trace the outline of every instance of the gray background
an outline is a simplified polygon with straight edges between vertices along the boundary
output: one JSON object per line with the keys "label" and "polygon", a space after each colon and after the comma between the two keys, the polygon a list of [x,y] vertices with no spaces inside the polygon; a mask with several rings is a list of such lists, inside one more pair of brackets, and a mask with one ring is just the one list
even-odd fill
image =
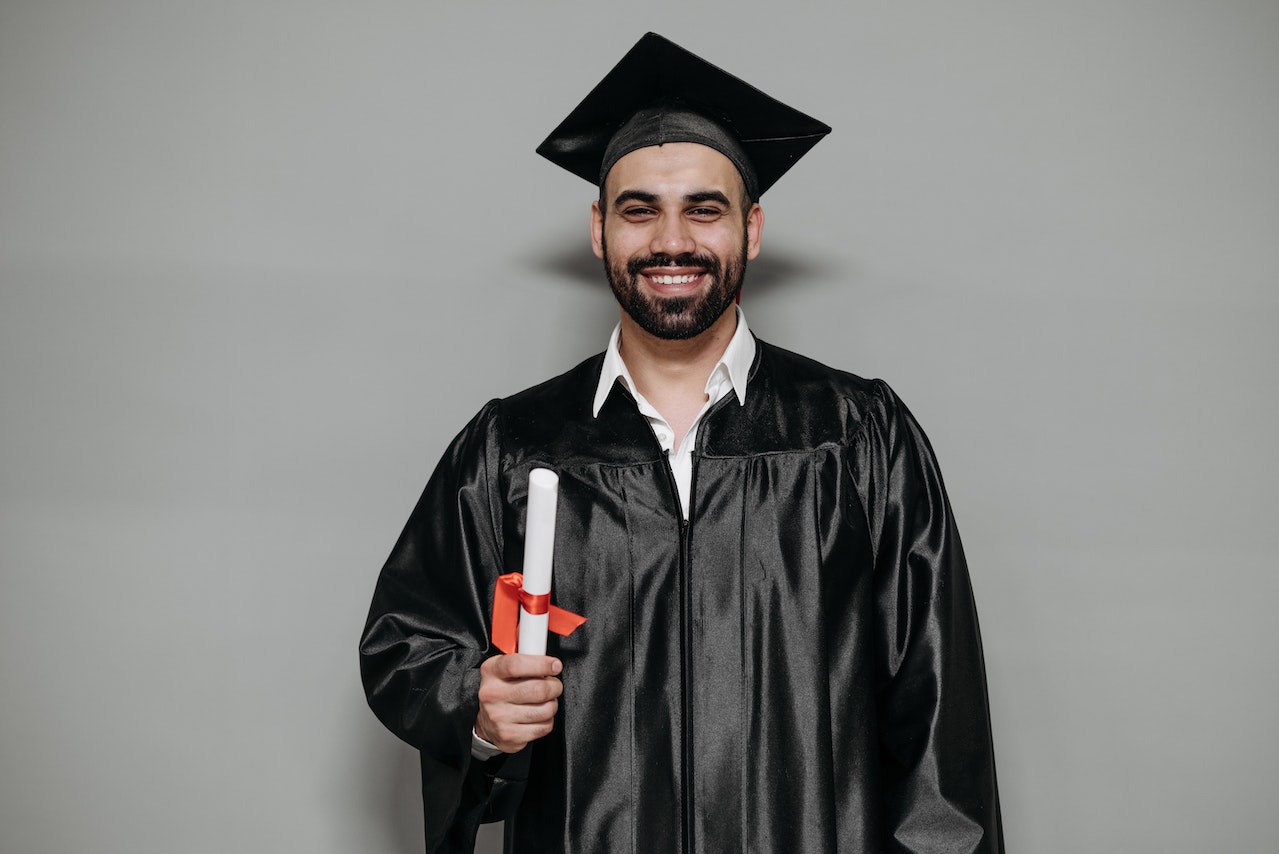
{"label": "gray background", "polygon": [[894,385],[927,427],[943,462],[967,546],[983,618],[1008,846],[1017,852],[1269,852],[1279,848],[1274,532],[1279,344],[1279,5],[1273,2],[665,3],[2,1],[0,29],[0,850],[8,852],[412,852],[420,849],[415,760],[365,709],[354,651],[375,576],[445,443],[487,398],[520,390],[602,348],[615,311],[586,242],[591,187],[535,157],[532,149],[646,28],[657,30],[831,124],[836,131],[767,196],[763,256],[748,276],[745,309],[761,337]]}

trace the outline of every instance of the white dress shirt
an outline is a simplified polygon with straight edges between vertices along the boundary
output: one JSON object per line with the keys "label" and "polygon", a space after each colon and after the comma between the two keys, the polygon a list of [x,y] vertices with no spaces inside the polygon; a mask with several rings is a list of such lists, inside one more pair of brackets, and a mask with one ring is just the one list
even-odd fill
{"label": "white dress shirt", "polygon": [[670,425],[638,390],[620,354],[620,323],[613,330],[606,352],[592,410],[594,417],[598,415],[614,383],[620,381],[636,401],[640,413],[646,417],[663,451],[667,453],[677,486],[682,514],[687,521],[689,513],[692,472],[692,456],[695,449],[700,422],[707,411],[731,390],[736,392],[739,405],[744,405],[749,371],[754,359],[756,346],[741,309],[737,306],[737,327],[724,352],[707,379],[705,389],[707,400],[693,422],[678,449],[673,448],[676,438]]}

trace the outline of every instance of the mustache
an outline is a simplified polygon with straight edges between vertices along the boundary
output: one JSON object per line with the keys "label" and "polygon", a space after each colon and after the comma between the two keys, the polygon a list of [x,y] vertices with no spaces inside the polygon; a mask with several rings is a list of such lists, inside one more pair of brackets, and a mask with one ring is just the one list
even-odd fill
{"label": "mustache", "polygon": [[672,256],[665,254],[656,254],[641,258],[633,258],[627,262],[628,273],[632,276],[638,275],[640,271],[647,268],[662,267],[698,267],[706,269],[712,276],[718,276],[720,272],[720,262],[714,255],[700,255],[687,253],[676,256]]}

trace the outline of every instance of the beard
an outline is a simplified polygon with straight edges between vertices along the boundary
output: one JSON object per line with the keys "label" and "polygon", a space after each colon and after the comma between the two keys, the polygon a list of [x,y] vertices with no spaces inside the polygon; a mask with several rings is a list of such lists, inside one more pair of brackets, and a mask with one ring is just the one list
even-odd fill
{"label": "beard", "polygon": [[[644,330],[655,337],[666,340],[685,340],[695,337],[710,328],[736,300],[743,283],[747,259],[747,238],[744,232],[740,256],[723,261],[711,254],[653,255],[631,259],[625,262],[610,257],[606,240],[602,238],[605,271],[612,291],[624,311]],[[639,283],[640,270],[664,266],[704,268],[706,280],[700,292],[681,296],[664,297],[646,293]]]}

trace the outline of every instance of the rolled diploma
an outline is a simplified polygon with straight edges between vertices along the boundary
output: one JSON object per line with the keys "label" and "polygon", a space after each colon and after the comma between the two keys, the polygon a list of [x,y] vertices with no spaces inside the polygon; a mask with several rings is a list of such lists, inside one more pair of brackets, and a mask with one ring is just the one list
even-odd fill
{"label": "rolled diploma", "polygon": [[[523,589],[531,595],[550,594],[551,584],[558,483],[558,476],[549,469],[537,468],[530,471],[528,491],[523,576]],[[546,655],[549,614],[531,615],[521,605],[517,649],[520,654]]]}

